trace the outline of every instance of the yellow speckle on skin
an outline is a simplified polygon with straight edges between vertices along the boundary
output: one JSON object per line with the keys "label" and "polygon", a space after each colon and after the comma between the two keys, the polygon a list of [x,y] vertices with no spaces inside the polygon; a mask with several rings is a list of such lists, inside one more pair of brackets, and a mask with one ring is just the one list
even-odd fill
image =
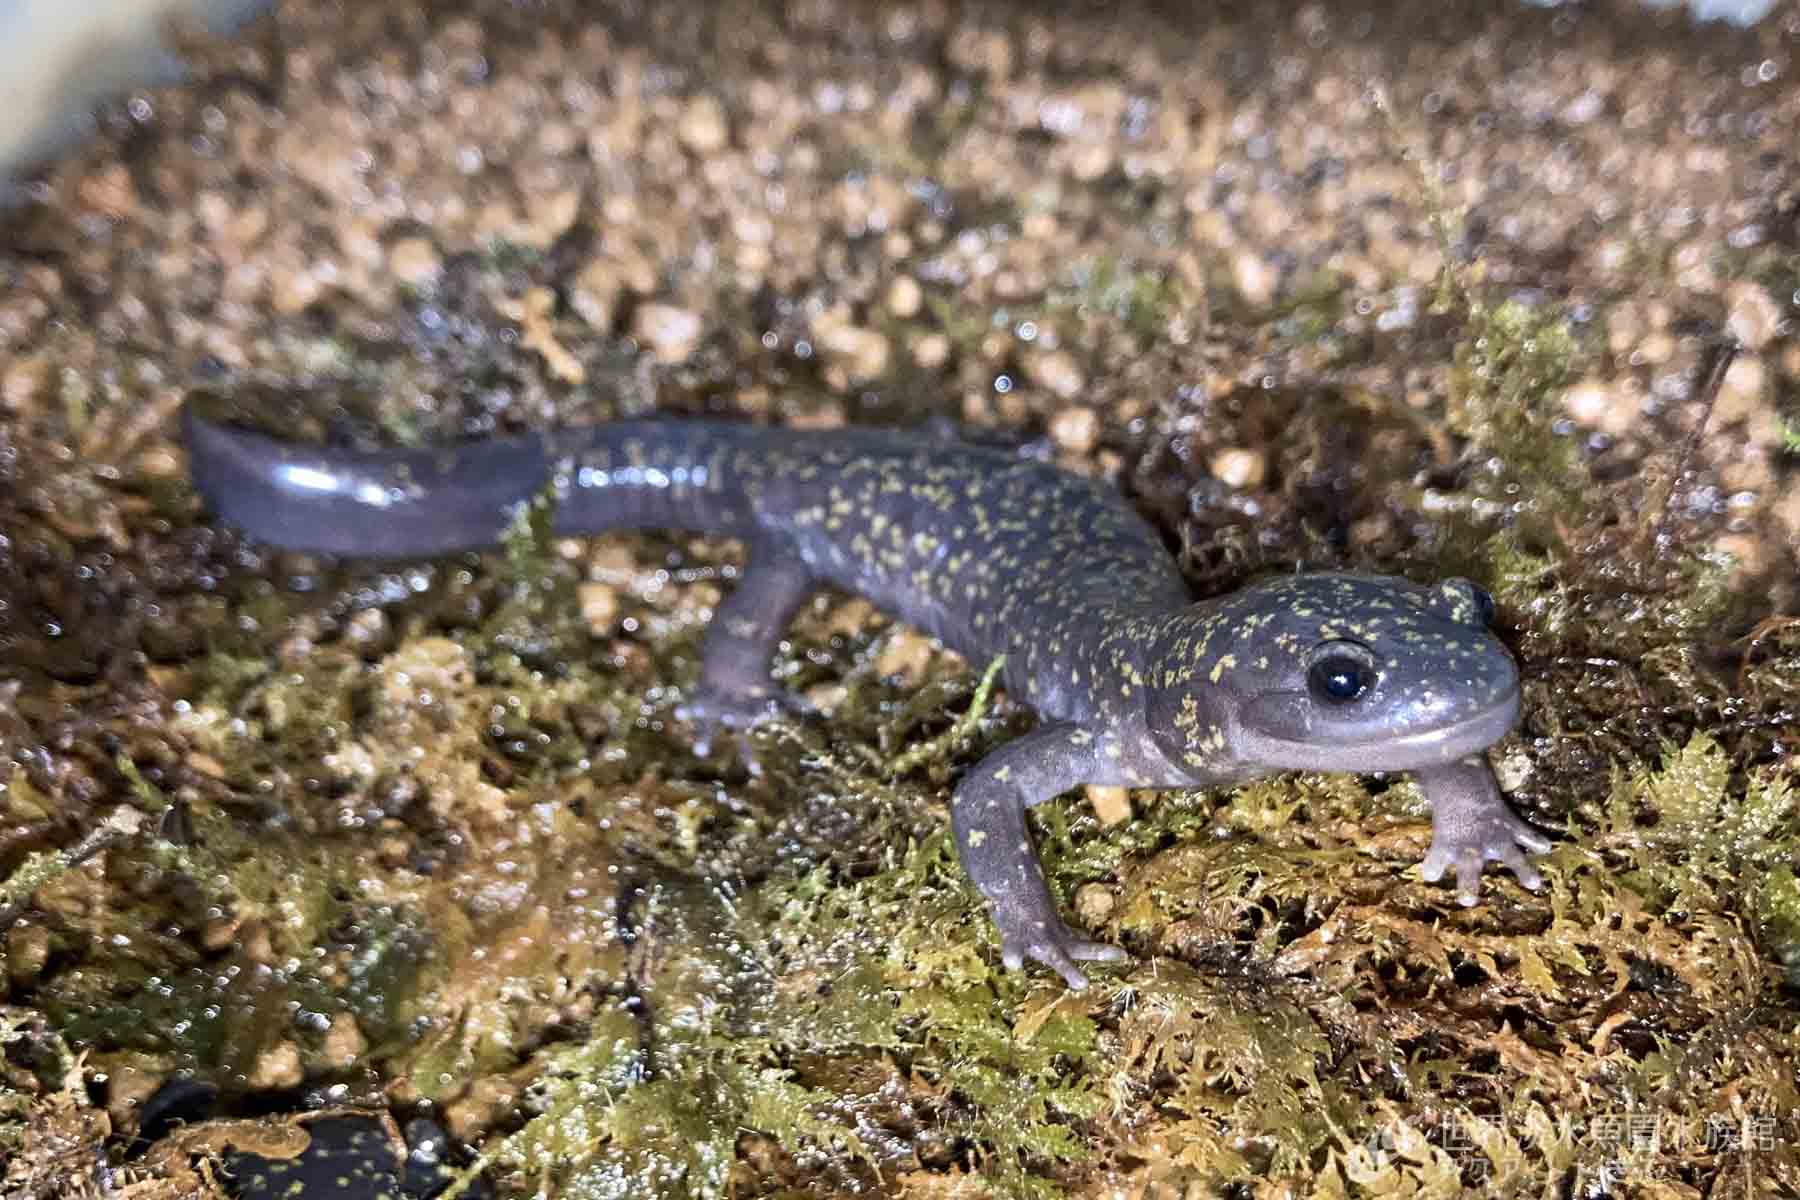
{"label": "yellow speckle on skin", "polygon": [[1209,680],[1213,683],[1218,683],[1225,672],[1234,669],[1237,664],[1235,656],[1230,654],[1224,654],[1217,660],[1209,674]]}
{"label": "yellow speckle on skin", "polygon": [[984,844],[988,836],[986,832],[982,830],[971,830],[967,839],[968,845],[972,848],[979,848]]}

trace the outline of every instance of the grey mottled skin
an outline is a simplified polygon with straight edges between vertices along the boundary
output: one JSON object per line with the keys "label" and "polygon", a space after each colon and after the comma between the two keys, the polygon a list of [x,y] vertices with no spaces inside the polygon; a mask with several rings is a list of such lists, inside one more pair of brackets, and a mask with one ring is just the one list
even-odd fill
{"label": "grey mottled skin", "polygon": [[665,526],[740,537],[749,545],[749,567],[708,628],[698,693],[686,711],[704,736],[753,723],[786,704],[769,679],[770,656],[800,602],[823,583],[863,594],[977,662],[1005,654],[1004,685],[1040,713],[1041,725],[977,763],[955,789],[951,817],[961,860],[992,910],[1009,969],[1029,958],[1056,968],[1072,988],[1086,986],[1078,960],[1119,961],[1120,949],[1081,938],[1057,914],[1028,833],[1024,810],[1079,785],[1215,786],[1282,770],[1413,771],[1433,808],[1434,835],[1423,873],[1434,881],[1453,868],[1464,903],[1474,903],[1484,863],[1497,860],[1534,888],[1539,878],[1523,854],[1549,845],[1507,808],[1480,753],[1516,723],[1520,700],[1515,663],[1486,627],[1486,597],[1464,580],[1426,587],[1387,577],[1327,573],[1279,578],[1195,605],[1152,529],[1105,486],[1009,453],[880,430],[809,432],[702,422],[622,423],[429,450],[369,454],[292,445],[203,422],[190,408],[184,417],[195,481],[215,513],[257,538],[286,548],[367,556],[422,556],[493,544],[520,503],[554,482],[559,533]]}

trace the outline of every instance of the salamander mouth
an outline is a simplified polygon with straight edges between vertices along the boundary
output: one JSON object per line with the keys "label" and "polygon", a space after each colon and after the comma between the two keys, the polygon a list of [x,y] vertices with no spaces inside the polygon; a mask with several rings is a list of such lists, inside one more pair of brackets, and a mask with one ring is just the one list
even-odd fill
{"label": "salamander mouth", "polygon": [[1484,750],[1506,736],[1518,722],[1522,699],[1516,687],[1492,704],[1452,722],[1399,735],[1371,730],[1366,739],[1341,730],[1312,729],[1297,738],[1258,730],[1254,703],[1246,713],[1248,720],[1237,732],[1239,746],[1245,760],[1268,768],[1360,773],[1415,770],[1448,764]]}

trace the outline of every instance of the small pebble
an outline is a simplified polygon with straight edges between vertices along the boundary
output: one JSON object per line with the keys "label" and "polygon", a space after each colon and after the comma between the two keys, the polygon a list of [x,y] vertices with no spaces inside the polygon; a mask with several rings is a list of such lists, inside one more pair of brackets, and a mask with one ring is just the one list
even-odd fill
{"label": "small pebble", "polygon": [[1767,382],[1768,372],[1763,360],[1758,356],[1747,354],[1737,357],[1727,370],[1721,384],[1713,417],[1714,421],[1721,426],[1749,418],[1762,404]]}
{"label": "small pebble", "polygon": [[388,252],[387,260],[390,272],[404,285],[420,289],[428,288],[436,284],[442,273],[442,259],[430,241],[422,237],[409,237],[397,241]]}
{"label": "small pebble", "polygon": [[1078,454],[1086,454],[1092,450],[1098,439],[1100,424],[1099,417],[1093,410],[1079,407],[1070,407],[1061,410],[1050,420],[1049,431],[1052,438],[1061,449]]}
{"label": "small pebble", "polygon": [[888,288],[886,299],[887,308],[894,316],[904,319],[912,317],[918,313],[922,305],[923,291],[918,282],[910,276],[903,275],[895,278]]}
{"label": "small pebble", "polygon": [[877,378],[886,372],[890,355],[890,344],[885,335],[873,329],[821,317],[815,324],[815,337],[821,351],[829,358],[845,367],[853,380],[864,381]]}
{"label": "small pebble", "polygon": [[605,332],[611,329],[622,285],[616,265],[608,258],[600,257],[589,262],[573,279],[567,295],[570,308],[592,329],[598,332]]}
{"label": "small pebble", "polygon": [[676,362],[686,359],[697,346],[703,327],[701,317],[693,312],[666,304],[650,303],[638,307],[632,325],[633,335],[663,362]]}
{"label": "small pebble", "polygon": [[1035,384],[1065,400],[1071,400],[1080,395],[1086,385],[1085,376],[1071,354],[1059,350],[1032,355],[1026,358],[1024,364],[1025,375]]}
{"label": "small pebble", "polygon": [[1074,909],[1081,922],[1088,927],[1095,926],[1109,918],[1116,906],[1117,900],[1111,888],[1099,883],[1086,883],[1077,888],[1074,900]]}
{"label": "small pebble", "polygon": [[1598,427],[1611,403],[1610,391],[1604,382],[1596,379],[1586,379],[1564,390],[1562,400],[1564,409],[1575,422],[1587,428]]}
{"label": "small pebble", "polygon": [[1782,311],[1762,287],[1751,281],[1742,280],[1731,285],[1726,291],[1726,298],[1729,308],[1726,323],[1727,330],[1750,350],[1758,351],[1764,348],[1778,333],[1782,324]]}
{"label": "small pebble", "polygon": [[367,1050],[367,1042],[354,1017],[348,1013],[338,1013],[332,1020],[323,1040],[322,1050],[326,1064],[342,1069],[353,1068]]}
{"label": "small pebble", "polygon": [[250,1087],[256,1090],[273,1090],[298,1086],[304,1078],[300,1048],[292,1041],[282,1041],[265,1050],[257,1060],[247,1080]]}
{"label": "small pebble", "polygon": [[1098,819],[1104,826],[1111,827],[1132,819],[1132,810],[1128,789],[1114,786],[1088,785],[1085,790],[1086,796]]}
{"label": "small pebble", "polygon": [[1250,251],[1242,251],[1232,256],[1231,271],[1233,283],[1240,296],[1253,308],[1265,308],[1273,301],[1278,281],[1278,273],[1259,255]]}
{"label": "small pebble", "polygon": [[1240,448],[1229,448],[1221,451],[1214,455],[1209,464],[1210,470],[1215,478],[1233,488],[1253,488],[1261,485],[1266,477],[1267,463],[1266,455],[1259,451]]}
{"label": "small pebble", "polygon": [[875,664],[876,674],[883,679],[898,678],[905,687],[918,687],[936,649],[932,640],[920,633],[907,629],[896,629],[887,639]]}
{"label": "small pebble", "polygon": [[10,364],[0,378],[0,403],[8,410],[16,411],[30,404],[44,394],[49,377],[50,360],[43,352],[20,357]]}
{"label": "small pebble", "polygon": [[678,126],[678,135],[683,144],[694,153],[704,155],[713,153],[723,148],[729,140],[729,128],[725,112],[719,101],[711,95],[700,95],[691,99],[684,108]]}
{"label": "small pebble", "polygon": [[617,590],[607,583],[588,581],[577,585],[577,596],[581,617],[595,636],[609,636],[616,630],[619,608]]}
{"label": "small pebble", "polygon": [[912,355],[915,363],[922,368],[929,370],[943,366],[948,359],[951,351],[951,343],[949,337],[942,333],[930,333],[919,337],[913,342]]}

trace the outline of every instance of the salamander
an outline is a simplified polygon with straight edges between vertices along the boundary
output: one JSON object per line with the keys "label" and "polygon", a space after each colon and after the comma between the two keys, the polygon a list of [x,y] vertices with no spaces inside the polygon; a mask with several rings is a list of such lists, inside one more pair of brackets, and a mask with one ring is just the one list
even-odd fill
{"label": "salamander", "polygon": [[1463,578],[1423,585],[1375,574],[1307,573],[1276,577],[1196,604],[1156,531],[1107,485],[1007,451],[884,429],[804,431],[704,420],[627,421],[430,448],[370,452],[297,445],[205,420],[189,404],[183,418],[193,480],[213,514],[275,548],[366,557],[421,557],[492,546],[524,503],[551,488],[557,534],[666,527],[743,539],[749,561],[704,634],[699,682],[681,712],[703,744],[795,706],[771,681],[771,658],[796,609],[822,584],[860,594],[978,663],[1004,654],[1004,688],[1037,711],[1039,725],[975,763],[954,786],[950,817],[960,860],[992,912],[1007,969],[1034,959],[1084,988],[1083,961],[1122,961],[1122,949],[1086,938],[1063,921],[1048,888],[1026,823],[1026,810],[1082,784],[1164,788],[1215,787],[1281,771],[1412,772],[1430,804],[1434,830],[1421,872],[1431,882],[1453,871],[1462,903],[1475,904],[1485,862],[1497,862],[1534,890],[1542,881],[1526,856],[1550,844],[1506,805],[1482,752],[1514,728],[1522,706],[1518,667],[1492,630],[1492,599]]}

